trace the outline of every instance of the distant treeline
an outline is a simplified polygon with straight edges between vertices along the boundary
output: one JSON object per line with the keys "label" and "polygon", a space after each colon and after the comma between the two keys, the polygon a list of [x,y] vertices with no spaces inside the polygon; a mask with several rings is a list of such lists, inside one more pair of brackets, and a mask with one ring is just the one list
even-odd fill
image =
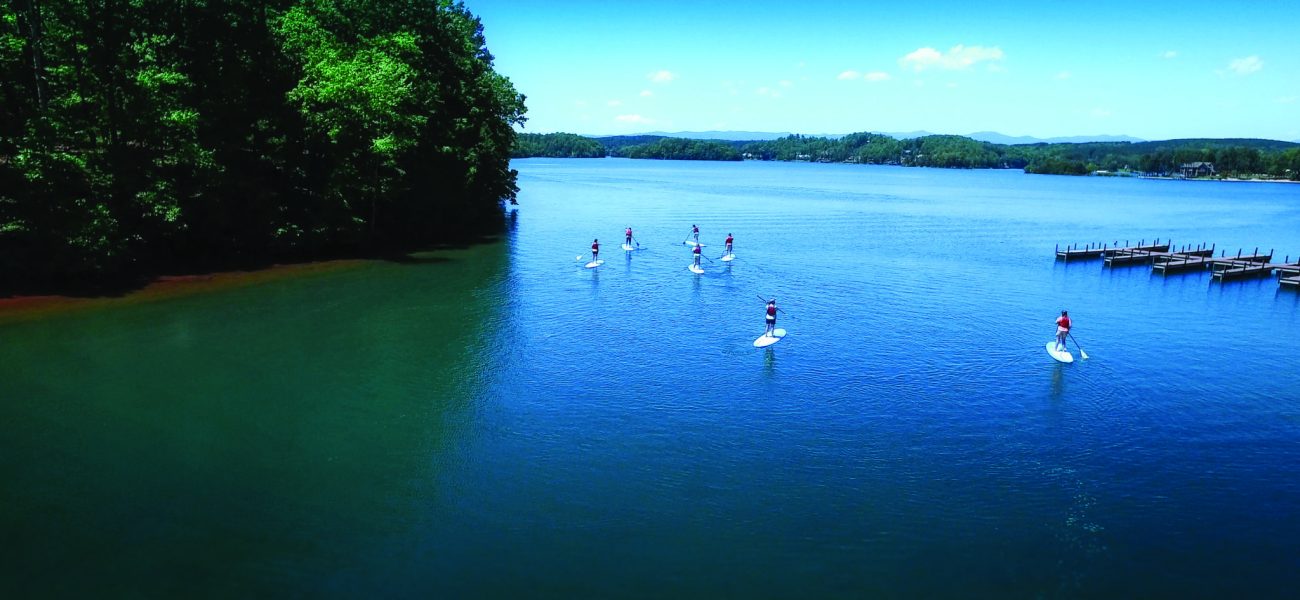
{"label": "distant treeline", "polygon": [[515,158],[536,157],[569,158],[597,158],[609,156],[645,159],[712,160],[739,161],[743,158],[733,145],[721,142],[654,136],[624,136],[605,138],[592,138],[566,133],[547,134],[519,134],[511,156]]}
{"label": "distant treeline", "polygon": [[162,272],[220,269],[329,256],[390,252],[463,238],[501,225],[501,202],[513,199],[518,189],[508,161],[524,111],[523,97],[493,67],[479,21],[458,2],[421,0],[223,0],[219,2],[134,1],[108,4],[89,0],[39,1],[0,2],[0,208],[0,292],[66,290],[79,284],[117,286]]}
{"label": "distant treeline", "polygon": [[[901,140],[881,134],[857,133],[835,138],[794,135],[768,141],[709,141],[650,136],[622,136],[583,138],[569,134],[529,134],[537,138],[529,148],[541,151],[521,152],[517,145],[515,156],[572,156],[561,151],[570,143],[560,141],[575,137],[600,143],[606,151],[603,155],[639,158],[702,160],[765,160],[873,164],[951,168],[994,168],[1023,169],[1028,173],[1083,175],[1100,171],[1165,175],[1178,174],[1181,165],[1196,162],[1213,162],[1217,177],[1300,179],[1300,144],[1258,139],[1191,139],[1148,142],[1043,143],[1028,145],[1011,145],[982,142],[963,136],[935,135]],[[545,152],[547,138],[556,138],[556,152]]]}

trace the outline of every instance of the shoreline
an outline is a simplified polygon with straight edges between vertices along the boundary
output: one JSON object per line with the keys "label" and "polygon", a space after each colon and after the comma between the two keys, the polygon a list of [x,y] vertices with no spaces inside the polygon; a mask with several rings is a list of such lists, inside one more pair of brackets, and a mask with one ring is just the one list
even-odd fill
{"label": "shoreline", "polygon": [[267,267],[253,270],[223,271],[195,274],[158,276],[143,286],[120,294],[108,294],[92,296],[78,296],[47,294],[0,297],[0,325],[44,318],[89,309],[152,302],[226,290],[293,277],[312,275],[356,267],[368,261],[359,257],[304,263],[273,264]]}

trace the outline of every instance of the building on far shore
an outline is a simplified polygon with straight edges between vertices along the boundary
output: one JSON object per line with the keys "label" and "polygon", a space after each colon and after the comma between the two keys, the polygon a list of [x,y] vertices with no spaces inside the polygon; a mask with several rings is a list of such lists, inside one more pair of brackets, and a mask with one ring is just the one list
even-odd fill
{"label": "building on far shore", "polygon": [[1191,163],[1185,163],[1181,165],[1180,170],[1181,175],[1185,178],[1197,178],[1214,176],[1216,173],[1214,164],[1210,162],[1193,162]]}

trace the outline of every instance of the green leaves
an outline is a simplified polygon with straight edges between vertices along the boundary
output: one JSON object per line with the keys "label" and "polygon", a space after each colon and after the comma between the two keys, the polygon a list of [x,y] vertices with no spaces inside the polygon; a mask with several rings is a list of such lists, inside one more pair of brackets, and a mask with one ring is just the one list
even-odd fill
{"label": "green leaves", "polygon": [[513,199],[516,188],[508,163],[515,125],[523,121],[523,100],[507,79],[493,72],[479,22],[459,4],[418,0],[238,0],[181,3],[129,0],[108,10],[99,2],[68,0],[30,11],[10,2],[0,8],[0,172],[0,282],[36,279],[49,272],[63,280],[90,275],[110,279],[131,271],[228,266],[387,246],[404,248],[470,232],[500,216],[500,202]]}

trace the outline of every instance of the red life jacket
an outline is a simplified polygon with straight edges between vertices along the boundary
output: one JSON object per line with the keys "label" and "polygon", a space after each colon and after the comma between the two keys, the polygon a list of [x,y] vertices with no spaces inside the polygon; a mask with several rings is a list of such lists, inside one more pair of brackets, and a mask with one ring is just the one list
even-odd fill
{"label": "red life jacket", "polygon": [[771,317],[776,317],[777,309],[775,305],[769,305],[767,308],[767,315]]}

